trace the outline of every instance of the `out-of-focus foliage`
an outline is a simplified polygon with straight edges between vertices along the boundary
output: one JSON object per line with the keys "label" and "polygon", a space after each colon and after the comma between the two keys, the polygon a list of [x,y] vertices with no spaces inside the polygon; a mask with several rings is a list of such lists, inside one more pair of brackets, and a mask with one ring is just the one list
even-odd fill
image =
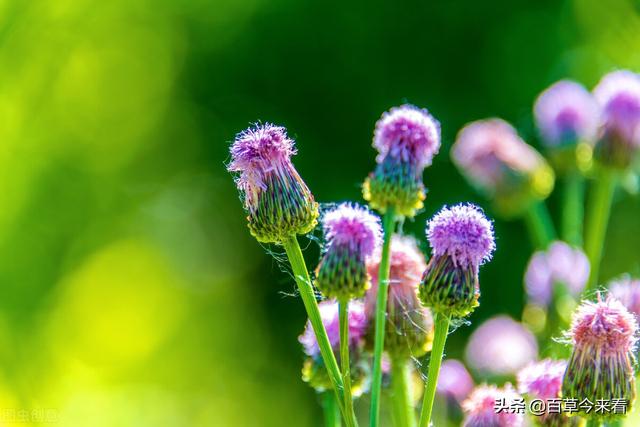
{"label": "out-of-focus foliage", "polygon": [[[373,166],[374,151],[370,146],[373,124],[381,112],[406,100],[429,108],[442,122],[444,147],[424,179],[430,189],[424,213],[404,229],[422,238],[424,220],[445,203],[477,199],[450,164],[448,150],[458,128],[467,121],[496,114],[514,122],[529,141],[535,142],[530,110],[535,94],[560,77],[574,77],[591,86],[611,67],[640,68],[640,17],[637,3],[630,0],[525,1],[373,1],[215,0],[111,0],[0,1],[0,338],[0,424],[81,426],[283,426],[283,413],[298,426],[318,425],[320,411],[313,392],[299,380],[302,357],[296,338],[306,321],[300,302],[291,296],[293,282],[249,235],[234,184],[224,168],[229,140],[252,121],[264,120],[286,125],[299,142],[295,163],[319,201],[360,200],[359,184]],[[498,252],[482,274],[483,303],[471,319],[474,324],[499,311],[518,317],[522,308],[522,275],[530,250],[521,224],[497,222]],[[605,252],[603,276],[638,271],[638,221],[640,200],[625,195],[615,207]],[[469,327],[453,336],[448,352],[460,357]],[[317,245],[309,245],[309,261],[316,261]]]}

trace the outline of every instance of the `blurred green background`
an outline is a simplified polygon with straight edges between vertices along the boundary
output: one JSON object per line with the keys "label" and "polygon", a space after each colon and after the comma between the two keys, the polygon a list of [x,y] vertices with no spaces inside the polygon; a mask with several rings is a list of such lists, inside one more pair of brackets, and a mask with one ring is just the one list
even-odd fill
{"label": "blurred green background", "polygon": [[[258,119],[285,125],[298,142],[297,167],[320,202],[361,200],[359,185],[375,163],[371,145],[372,127],[382,111],[406,101],[428,108],[442,122],[443,148],[424,178],[430,190],[424,212],[404,228],[422,239],[425,220],[444,204],[470,200],[486,205],[469,189],[450,162],[448,150],[458,129],[467,121],[497,115],[514,122],[529,141],[535,142],[530,110],[536,94],[558,78],[573,77],[592,87],[603,73],[619,66],[640,70],[640,3],[628,0],[437,1],[158,0],[0,0],[0,399],[0,425],[121,426],[318,426],[321,413],[313,391],[299,380],[302,357],[297,338],[306,321],[302,304],[293,296],[294,282],[248,233],[239,199],[225,164],[233,135]],[[465,336],[483,319],[497,312],[519,317],[523,306],[522,274],[531,249],[521,223],[498,221],[496,259],[482,271],[482,305],[470,319],[473,325],[454,335],[447,352],[461,357]],[[620,193],[606,245],[604,277],[639,269],[640,199]],[[308,244],[309,263],[317,261],[317,244]]]}

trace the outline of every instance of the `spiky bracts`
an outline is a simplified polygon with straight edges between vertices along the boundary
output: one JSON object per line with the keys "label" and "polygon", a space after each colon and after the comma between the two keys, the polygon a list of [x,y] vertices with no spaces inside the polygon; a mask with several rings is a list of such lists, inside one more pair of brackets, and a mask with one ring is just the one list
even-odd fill
{"label": "spiky bracts", "polygon": [[594,96],[602,108],[603,120],[603,133],[600,140],[596,145],[595,153],[596,157],[603,165],[619,169],[626,169],[632,163],[640,148],[640,75],[626,70],[618,70],[605,75],[594,89]]}
{"label": "spiky bracts", "polygon": [[463,427],[521,427],[524,423],[524,414],[511,411],[510,409],[516,401],[521,399],[520,395],[515,391],[511,384],[507,383],[504,387],[500,388],[492,385],[483,385],[476,387],[462,405],[465,415]]}
{"label": "spiky bracts", "polygon": [[349,299],[362,297],[370,285],[370,279],[367,271],[366,262],[380,245],[382,238],[382,231],[379,218],[365,208],[352,204],[344,203],[325,213],[322,218],[322,222],[325,238],[324,252],[316,273],[316,286],[325,296],[343,301]]}
{"label": "spiky bracts", "polygon": [[[418,248],[415,239],[407,236],[394,235],[391,242],[389,284],[389,290],[387,306],[387,320],[385,324],[385,350],[393,357],[421,356],[430,350],[433,338],[433,319],[430,310],[422,307],[417,298],[417,288],[419,284],[421,275],[426,265],[424,256]],[[378,286],[378,272],[380,260],[380,250],[375,253],[367,267],[372,279],[372,286],[368,291],[365,298],[365,309],[367,316],[371,320],[370,325],[374,325],[375,314]],[[374,332],[371,327],[370,336]]]}
{"label": "spiky bracts", "polygon": [[466,177],[470,184],[493,200],[495,206],[503,215],[510,216],[520,214],[530,206],[532,202],[545,199],[553,189],[555,178],[553,170],[541,155],[532,147],[524,142],[511,125],[500,119],[489,119],[470,123],[459,132],[451,151],[452,159],[462,174]]}
{"label": "spiky bracts", "polygon": [[373,145],[378,152],[376,168],[365,181],[362,194],[372,207],[383,213],[392,206],[396,215],[411,217],[422,207],[426,192],[422,179],[424,168],[431,164],[433,156],[438,152],[440,145],[440,125],[426,110],[410,105],[402,105],[384,113],[375,128]]}
{"label": "spiky bracts", "polygon": [[419,289],[419,295],[423,304],[434,311],[448,316],[463,317],[470,313],[477,306],[480,293],[478,278],[479,265],[490,259],[495,247],[492,224],[478,207],[470,204],[461,204],[449,208],[445,207],[427,223],[426,234],[432,248],[432,256],[424,273]]}
{"label": "spiky bracts", "polygon": [[293,235],[307,233],[315,227],[319,213],[318,206],[311,193],[291,162],[291,156],[296,154],[294,143],[287,135],[284,127],[275,126],[268,123],[251,127],[237,135],[231,149],[232,160],[228,166],[229,172],[239,172],[235,182],[242,197],[247,214],[248,225],[251,233],[258,241],[266,243],[279,243]]}
{"label": "spiky bracts", "polygon": [[[569,336],[573,344],[573,350],[563,379],[562,390],[563,398],[582,400],[587,399],[594,404],[599,401],[624,401],[629,411],[635,398],[634,350],[637,339],[637,324],[634,316],[617,300],[611,297],[603,299],[599,296],[596,302],[585,302],[579,306],[573,318]],[[604,411],[582,411],[581,415],[587,418],[606,419],[621,418],[623,414]]]}
{"label": "spiky bracts", "polygon": [[[362,394],[365,390],[369,371],[366,361],[363,357],[364,336],[367,329],[367,319],[365,315],[363,302],[351,301],[349,305],[349,340],[352,382],[352,392],[354,397]],[[300,337],[299,340],[306,355],[302,371],[302,379],[318,391],[323,391],[331,388],[331,382],[321,356],[315,334],[309,321]],[[338,302],[331,300],[326,300],[319,303],[321,317],[334,353],[339,354],[340,338],[339,309]]]}

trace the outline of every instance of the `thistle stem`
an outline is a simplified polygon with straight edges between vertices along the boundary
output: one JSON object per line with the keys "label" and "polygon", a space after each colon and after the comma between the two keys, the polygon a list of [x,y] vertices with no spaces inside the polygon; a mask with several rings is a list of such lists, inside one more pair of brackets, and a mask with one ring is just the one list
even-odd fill
{"label": "thistle stem", "polygon": [[391,238],[394,231],[395,223],[394,209],[390,206],[384,215],[383,222],[384,239],[379,267],[378,280],[378,288],[376,305],[375,326],[374,351],[373,374],[371,388],[370,427],[377,427],[379,423],[379,413],[381,393],[382,373],[382,357],[384,346],[384,339],[389,280],[390,258],[390,250]]}
{"label": "thistle stem", "polygon": [[537,201],[532,204],[529,209],[526,210],[524,218],[532,240],[536,249],[544,249],[556,238],[556,234],[550,214],[544,202],[542,201]]}
{"label": "thistle stem", "polygon": [[322,403],[324,414],[325,427],[341,427],[341,419],[339,407],[336,403],[335,394],[327,391],[322,393]]}
{"label": "thistle stem", "polygon": [[584,178],[578,170],[569,173],[565,178],[565,185],[563,198],[562,221],[562,236],[564,241],[576,246],[582,246],[583,241],[582,237],[583,233],[584,209]]}
{"label": "thistle stem", "polygon": [[340,301],[339,304],[340,341],[340,352],[342,376],[344,387],[344,403],[345,413],[353,420],[355,420],[351,388],[350,362],[349,349],[349,331],[348,308],[348,301]]}
{"label": "thistle stem", "polygon": [[591,268],[588,289],[592,289],[597,286],[599,269],[603,250],[613,197],[616,185],[616,178],[614,172],[603,168],[595,182],[592,196],[590,197],[588,210],[587,225],[585,232],[585,251],[589,259]]}
{"label": "thistle stem", "polygon": [[444,352],[445,343],[447,338],[450,320],[450,316],[439,313],[435,313],[434,317],[435,327],[434,339],[431,351],[422,409],[421,412],[419,427],[428,427],[430,422],[441,363]]}
{"label": "thistle stem", "polygon": [[350,423],[350,415],[344,411],[343,401],[344,389],[340,371],[333,351],[323,324],[314,292],[305,262],[296,236],[293,235],[282,242],[286,252],[293,271],[294,277],[310,321],[315,334],[318,345],[331,382],[336,395],[336,401],[345,419],[346,425],[355,425]]}
{"label": "thistle stem", "polygon": [[405,358],[393,358],[391,362],[392,375],[391,380],[391,384],[393,392],[392,398],[394,406],[395,421],[397,427],[416,427],[416,421],[414,412],[410,376],[410,370],[409,361]]}

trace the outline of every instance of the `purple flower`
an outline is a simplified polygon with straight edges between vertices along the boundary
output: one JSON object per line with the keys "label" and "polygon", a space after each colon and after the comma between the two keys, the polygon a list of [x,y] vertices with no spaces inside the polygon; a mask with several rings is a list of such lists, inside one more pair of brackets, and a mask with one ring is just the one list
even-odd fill
{"label": "purple flower", "polygon": [[362,297],[371,283],[367,271],[366,262],[380,245],[382,237],[382,231],[379,218],[366,209],[353,204],[343,203],[325,214],[322,219],[323,228],[326,241],[324,252],[316,273],[316,286],[325,296],[343,301]]}
{"label": "purple flower", "polygon": [[461,361],[453,359],[448,359],[442,362],[442,363],[438,379],[437,390],[439,394],[451,397],[460,402],[466,398],[474,387],[473,379]]}
{"label": "purple flower", "polygon": [[[423,272],[426,267],[424,255],[419,250],[415,239],[407,236],[393,235],[391,243],[390,258],[389,289],[387,307],[387,318],[385,336],[385,350],[393,355],[407,355],[420,356],[430,349],[433,336],[433,319],[430,311],[420,305],[417,296],[417,289]],[[379,249],[368,263],[368,270],[372,280],[372,286],[367,292],[365,298],[365,312],[370,321],[370,326],[374,325],[378,286],[378,274],[381,254]]]}
{"label": "purple flower", "polygon": [[[340,343],[339,307],[337,302],[332,300],[326,300],[319,303],[320,312],[323,324],[327,332],[329,340],[334,352],[338,352]],[[367,328],[367,320],[364,310],[364,305],[358,301],[351,301],[349,304],[349,345],[353,348],[357,346],[362,340]],[[303,333],[299,338],[299,342],[303,345],[304,351],[307,355],[313,358],[319,357],[320,353],[315,334],[309,320]]]}
{"label": "purple flower", "polygon": [[518,388],[520,393],[527,394],[533,398],[545,400],[560,397],[562,382],[567,365],[567,360],[560,360],[544,359],[544,360],[531,363],[518,372],[517,378],[518,380]]}
{"label": "purple flower", "polygon": [[433,251],[433,255],[438,257],[447,256],[453,261],[454,265],[465,268],[470,267],[476,269],[483,263],[490,260],[495,247],[495,243],[492,224],[485,216],[481,209],[471,204],[459,204],[450,208],[444,207],[427,223],[426,234]]}
{"label": "purple flower", "polygon": [[[483,385],[476,387],[468,398],[462,404],[465,415],[463,427],[521,427],[524,423],[524,413],[520,413],[509,411],[509,408],[516,404],[516,401],[520,400],[521,396],[516,393],[511,384],[507,383],[503,388],[499,388],[493,385]],[[498,412],[497,408],[506,408]]]}
{"label": "purple flower", "polygon": [[596,153],[603,162],[618,167],[627,167],[631,161],[633,156],[640,147],[640,76],[630,71],[624,70],[618,70],[605,75],[594,89],[594,96],[602,108],[604,125],[604,134],[601,141],[596,147]]}
{"label": "purple flower", "polygon": [[374,135],[373,146],[378,152],[376,159],[377,165],[375,170],[365,181],[363,188],[363,195],[373,208],[385,213],[389,207],[393,207],[396,215],[412,217],[423,205],[423,201],[426,196],[422,175],[425,167],[430,165],[440,146],[440,125],[426,110],[410,105],[404,105],[387,111],[376,124]]}
{"label": "purple flower", "polygon": [[375,126],[373,145],[379,152],[376,161],[381,164],[388,155],[415,166],[420,170],[430,165],[434,156],[440,148],[440,124],[429,113],[428,111],[409,104],[405,104],[399,107],[395,107],[384,113]]}
{"label": "purple flower", "polygon": [[534,105],[534,113],[537,126],[544,142],[551,147],[555,147],[566,144],[574,144],[580,141],[584,141],[590,144],[594,144],[599,127],[600,113],[598,105],[590,93],[581,85],[573,81],[563,80],[554,84],[541,93]]}
{"label": "purple flower", "polygon": [[495,118],[473,122],[467,125],[458,133],[456,141],[451,151],[453,161],[472,186],[477,188],[491,198],[500,212],[506,215],[520,213],[529,206],[531,201],[547,198],[553,188],[555,177],[552,169],[538,152],[522,140],[512,126],[503,120]]}
{"label": "purple flower", "polygon": [[560,241],[554,241],[546,251],[537,251],[530,260],[525,275],[525,284],[528,297],[536,304],[546,306],[551,302],[553,286],[560,284],[564,284],[572,295],[577,296],[582,292],[589,278],[590,266],[588,259],[584,253],[579,249]]}
{"label": "purple flower", "polygon": [[495,248],[495,243],[492,224],[478,207],[471,204],[461,204],[449,208],[445,207],[427,222],[426,234],[432,249],[432,256],[423,276],[419,291],[419,296],[423,304],[436,312],[452,316],[462,317],[467,315],[477,306],[480,294],[478,278],[479,266],[490,259]]}
{"label": "purple flower", "polygon": [[465,353],[468,365],[484,375],[512,375],[529,363],[536,359],[538,352],[538,347],[535,337],[526,327],[507,316],[501,315],[487,320],[476,329],[469,338]]}
{"label": "purple flower", "polygon": [[640,318],[640,280],[631,278],[630,276],[626,275],[611,282],[608,286],[610,291],[610,295],[621,302],[626,308],[638,318]]}
{"label": "purple flower", "polygon": [[[564,398],[570,398],[579,400],[588,399],[594,402],[598,400],[626,399],[630,406],[635,398],[634,352],[637,339],[637,325],[635,317],[617,299],[610,297],[603,300],[599,294],[596,302],[583,302],[574,314],[568,336],[573,344],[573,349],[563,381],[562,394]],[[591,412],[580,414],[588,418],[616,418],[622,415],[613,413],[601,414]]]}
{"label": "purple flower", "polygon": [[259,241],[269,243],[279,243],[290,236],[309,232],[317,224],[318,206],[311,193],[291,162],[291,156],[295,154],[294,142],[287,136],[285,128],[268,124],[256,125],[238,134],[230,150],[232,159],[228,166],[228,171],[238,173],[236,184],[244,200],[244,206],[248,213],[248,224],[250,231]]}

